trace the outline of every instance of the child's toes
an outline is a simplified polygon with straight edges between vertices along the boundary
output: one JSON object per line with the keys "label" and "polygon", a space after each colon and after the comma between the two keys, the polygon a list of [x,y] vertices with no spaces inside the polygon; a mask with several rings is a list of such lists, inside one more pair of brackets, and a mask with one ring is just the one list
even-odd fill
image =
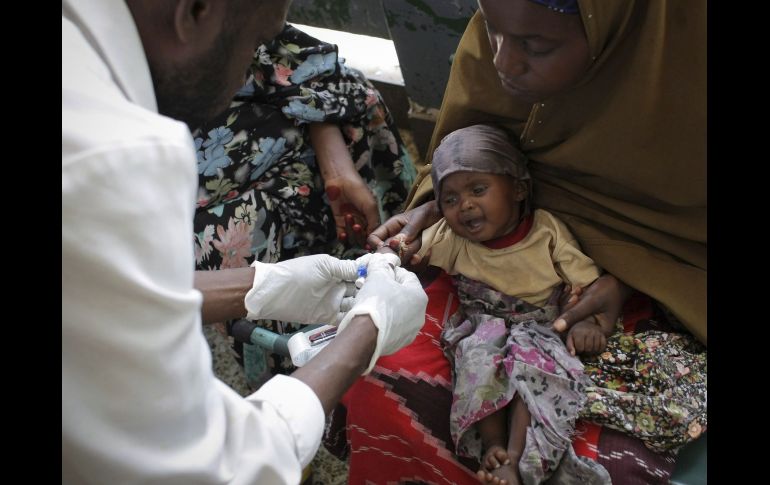
{"label": "child's toes", "polygon": [[509,461],[508,455],[506,451],[501,449],[497,449],[494,453],[495,460],[497,461],[498,465],[506,465],[510,464],[510,459]]}

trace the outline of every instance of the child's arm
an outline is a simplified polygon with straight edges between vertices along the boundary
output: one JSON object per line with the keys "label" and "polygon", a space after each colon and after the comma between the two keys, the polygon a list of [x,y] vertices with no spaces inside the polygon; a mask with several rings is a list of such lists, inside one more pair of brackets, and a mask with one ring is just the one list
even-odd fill
{"label": "child's arm", "polygon": [[603,326],[598,323],[599,319],[596,315],[592,315],[590,318],[577,323],[571,327],[567,335],[565,343],[567,348],[571,355],[582,354],[595,354],[601,352],[606,348],[607,338],[612,332],[611,329],[608,333]]}
{"label": "child's arm", "polygon": [[[407,249],[402,256],[402,261],[410,261],[413,255],[420,247],[420,242],[415,240],[425,228],[429,227],[441,219],[441,215],[435,200],[430,200],[419,206],[400,214],[393,216],[373,231],[368,237],[367,242],[372,248],[378,248],[384,245],[391,245],[395,250],[402,242],[406,244]],[[394,239],[398,235],[404,236],[401,241]]]}
{"label": "child's arm", "polygon": [[[610,320],[604,312],[596,312],[587,316],[573,325],[566,334],[565,343],[568,350],[573,356],[577,354],[593,354],[601,352],[606,348],[607,339],[614,331],[614,321]],[[561,312],[567,312],[578,304],[583,297],[585,287],[575,286],[570,289],[569,297]]]}
{"label": "child's arm", "polygon": [[611,289],[613,282],[620,283],[609,275],[601,275],[601,270],[592,259],[581,251],[579,244],[564,223],[550,215],[554,228],[555,249],[552,254],[555,269],[563,281],[570,283],[572,288],[561,315],[554,321],[553,329],[562,334],[566,333],[566,345],[571,354],[582,353],[595,353],[603,351],[606,346],[606,338],[613,333],[615,322],[627,295],[621,284],[615,286],[618,299],[610,298],[611,291],[601,291]]}
{"label": "child's arm", "polygon": [[424,271],[430,263],[431,255],[435,245],[439,244],[439,252],[443,251],[445,255],[452,253],[451,244],[449,248],[446,247],[446,239],[442,232],[442,227],[446,228],[445,223],[439,222],[423,230],[419,237],[421,241],[419,250],[413,254],[408,262],[403,262],[404,266],[416,273]]}

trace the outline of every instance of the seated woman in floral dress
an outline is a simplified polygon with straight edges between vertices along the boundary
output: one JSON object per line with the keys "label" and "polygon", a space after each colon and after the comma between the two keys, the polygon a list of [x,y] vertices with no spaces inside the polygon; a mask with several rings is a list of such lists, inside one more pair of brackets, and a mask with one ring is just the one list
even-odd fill
{"label": "seated woman in floral dress", "polygon": [[[274,262],[314,253],[327,253],[339,257],[355,257],[364,253],[365,236],[390,216],[401,211],[415,176],[415,170],[382,97],[362,73],[346,66],[338,54],[337,46],[319,41],[288,24],[273,42],[257,47],[247,82],[238,93],[227,111],[194,132],[198,152],[199,183],[198,204],[194,225],[196,269],[205,270],[248,266],[252,261]],[[252,386],[258,385],[249,352],[260,352],[249,345],[233,342],[240,359],[246,350],[246,374]],[[290,360],[273,355],[271,366],[275,372],[285,372],[291,365]],[[289,323],[259,322],[272,330],[281,333],[295,330]]]}

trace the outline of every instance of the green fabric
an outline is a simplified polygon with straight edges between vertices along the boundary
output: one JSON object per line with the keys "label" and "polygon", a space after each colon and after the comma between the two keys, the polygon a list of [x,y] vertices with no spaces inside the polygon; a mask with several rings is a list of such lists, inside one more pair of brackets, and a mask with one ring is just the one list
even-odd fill
{"label": "green fabric", "polygon": [[704,433],[698,440],[684,447],[679,453],[675,470],[671,477],[671,485],[705,485],[707,481],[707,433]]}

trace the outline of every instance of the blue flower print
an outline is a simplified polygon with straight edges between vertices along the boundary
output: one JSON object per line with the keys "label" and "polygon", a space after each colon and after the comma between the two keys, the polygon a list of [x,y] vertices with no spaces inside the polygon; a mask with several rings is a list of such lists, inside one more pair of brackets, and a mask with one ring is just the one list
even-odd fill
{"label": "blue flower print", "polygon": [[[345,64],[346,60],[345,58],[339,58],[340,76],[342,77],[346,77],[350,75],[351,75],[351,69],[353,68],[350,68]],[[360,74],[362,78],[363,77],[363,73],[362,75],[359,70],[353,70],[355,73]]]}
{"label": "blue flower print", "polygon": [[293,248],[297,246],[296,236],[295,236],[294,232],[290,232],[286,234],[285,234],[282,239],[282,243],[284,248]]}
{"label": "blue flower print", "polygon": [[234,137],[233,133],[229,128],[221,126],[211,130],[208,133],[208,139],[203,143],[203,147],[210,147],[215,145],[219,145],[223,146],[230,142]]}
{"label": "blue flower print", "polygon": [[252,233],[252,239],[251,254],[258,255],[268,244],[268,238],[264,231],[266,223],[266,211],[264,207],[261,207],[257,212],[255,223],[255,227]]}
{"label": "blue flower print", "polygon": [[294,99],[286,106],[282,107],[282,112],[288,116],[291,117],[310,122],[319,122],[325,120],[325,115],[324,111],[315,108],[303,103],[299,99]]}
{"label": "blue flower print", "polygon": [[238,97],[248,97],[253,96],[256,90],[255,87],[255,82],[252,74],[247,83],[239,89],[235,96]]}
{"label": "blue flower print", "polygon": [[204,160],[204,154],[201,148],[203,142],[202,138],[198,137],[197,136],[194,140],[196,152],[197,159],[199,166]]}
{"label": "blue flower print", "polygon": [[207,176],[213,176],[217,174],[217,169],[222,169],[232,164],[232,160],[227,156],[223,145],[216,145],[205,148],[202,161],[199,157],[198,164],[198,173]]}
{"label": "blue flower print", "polygon": [[308,168],[313,169],[316,167],[316,157],[315,152],[312,146],[307,146],[300,154],[298,157],[298,160],[305,164]]}
{"label": "blue flower print", "polygon": [[208,208],[208,212],[215,214],[217,217],[221,217],[223,213],[225,206],[225,204],[220,204],[216,206],[209,209]]}
{"label": "blue flower print", "polygon": [[286,139],[281,137],[277,139],[269,137],[265,137],[259,139],[259,148],[251,162],[255,167],[250,176],[250,180],[256,180],[278,160],[286,151]]}
{"label": "blue flower print", "polygon": [[292,83],[299,84],[307,80],[318,76],[322,76],[331,74],[335,71],[337,56],[337,52],[331,52],[323,55],[319,54],[313,54],[307,57],[307,59],[295,69],[290,78]]}

